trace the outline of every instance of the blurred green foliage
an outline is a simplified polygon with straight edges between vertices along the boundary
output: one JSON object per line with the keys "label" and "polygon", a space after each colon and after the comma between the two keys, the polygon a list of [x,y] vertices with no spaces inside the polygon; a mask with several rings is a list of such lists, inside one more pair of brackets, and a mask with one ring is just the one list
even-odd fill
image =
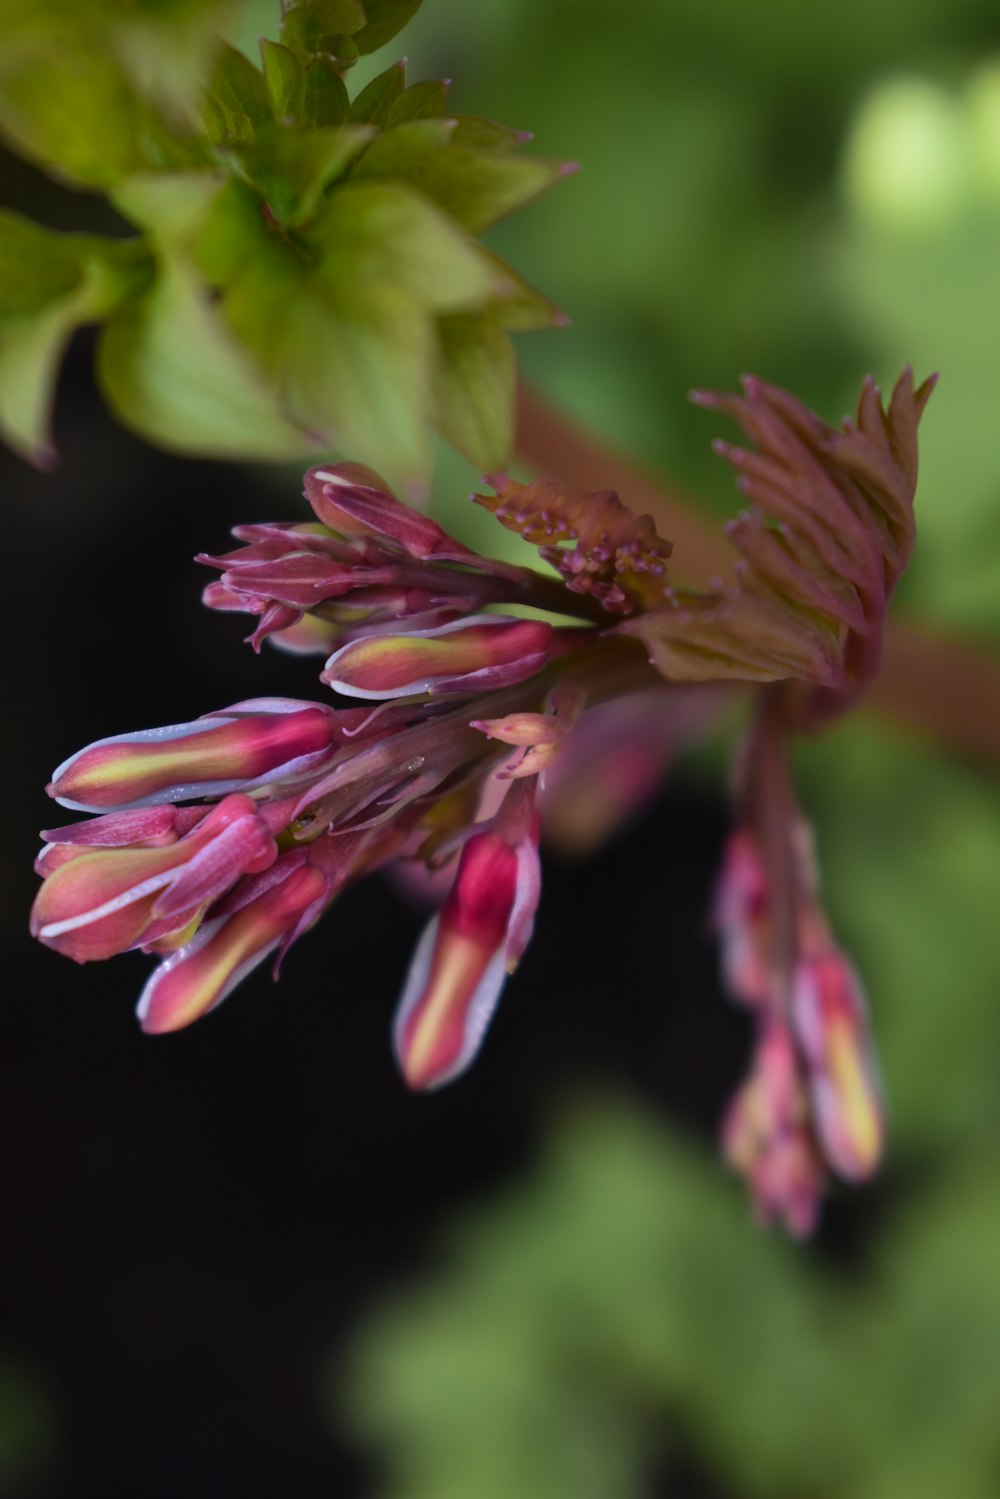
{"label": "blurred green foliage", "polygon": [[8,14],[0,72],[0,130],[21,153],[73,186],[102,192],[141,236],[128,241],[55,235],[10,213],[0,214],[0,261],[11,277],[0,311],[0,436],[38,463],[51,459],[47,414],[61,353],[75,327],[102,321],[97,372],[115,413],[147,439],[178,451],[236,458],[287,458],[336,449],[377,465],[409,494],[421,493],[428,469],[432,425],[482,467],[503,462],[511,443],[515,368],[508,331],[550,326],[559,314],[475,236],[558,180],[561,164],[521,154],[524,136],[486,120],[446,115],[446,87],[437,81],[406,86],[404,64],[392,64],[351,96],[343,75],[363,56],[388,42],[417,9],[420,0],[309,0],[283,6],[279,37],[262,42],[260,68],[216,33],[234,5],[115,0],[18,0]]}

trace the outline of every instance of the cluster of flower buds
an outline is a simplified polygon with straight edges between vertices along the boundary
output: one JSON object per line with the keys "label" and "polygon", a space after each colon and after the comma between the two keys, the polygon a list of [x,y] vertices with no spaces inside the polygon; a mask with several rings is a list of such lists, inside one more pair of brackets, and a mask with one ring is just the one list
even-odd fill
{"label": "cluster of flower buds", "polygon": [[725,1124],[726,1153],[749,1175],[761,1210],[801,1233],[812,1227],[826,1167],[851,1180],[869,1175],[881,1152],[883,1128],[859,985],[824,925],[788,789],[775,796],[775,744],[806,720],[847,702],[874,670],[886,600],[911,545],[916,424],[929,387],[915,392],[906,374],[885,412],[873,387],[866,385],[857,422],[836,433],[780,391],[749,381],[744,398],[712,398],[745,424],[761,451],[726,449],[755,505],[733,532],[744,557],[732,584],[699,595],[675,593],[664,572],[671,545],[609,492],[585,495],[552,481],[489,480],[497,494],[473,497],[539,550],[554,574],[484,558],[394,497],[375,473],[352,464],[310,470],[304,483],[314,520],[238,527],[236,550],[198,559],[221,572],[203,595],[209,607],[253,616],[251,641],[324,656],[320,681],[337,696],[331,703],[255,698],[186,723],[98,740],[56,770],[49,794],[92,819],[46,831],[31,929],[44,943],[82,963],[138,947],[160,959],[138,1002],[142,1026],[156,1032],[180,1028],[213,1008],[265,957],[280,959],[350,882],[395,860],[453,872],[450,890],[417,947],[399,1004],[393,1040],[400,1068],[411,1087],[429,1090],[460,1075],[475,1057],[503,986],[529,941],[539,897],[539,808],[579,848],[649,793],[681,741],[709,721],[732,682],[770,683],[745,761],[740,827],[731,844],[717,906],[729,989],[758,1015],[760,1034],[752,1075]]}
{"label": "cluster of flower buds", "polygon": [[758,720],[739,756],[737,794],[739,822],[729,837],[717,890],[714,917],[721,944],[722,977],[729,994],[754,1014],[757,1036],[750,1074],[730,1105],[722,1130],[723,1151],[731,1164],[747,1177],[759,1215],[765,1222],[778,1218],[798,1237],[813,1231],[829,1171],[851,1182],[864,1181],[876,1171],[884,1150],[885,1117],[863,991],[853,966],[835,944],[820,904],[812,834],[795,805],[788,776],[779,694],[772,692],[762,702]]}
{"label": "cluster of flower buds", "polygon": [[[245,701],[190,722],[103,739],[68,759],[56,771],[48,791],[63,807],[94,814],[93,820],[48,830],[37,868],[45,879],[32,912],[32,931],[45,943],[82,963],[138,947],[161,958],[138,1003],[146,1031],[177,1030],[216,1006],[251,969],[275,952],[277,962],[350,880],[398,858],[455,865],[451,891],[418,947],[401,1000],[394,1038],[400,1067],[413,1088],[433,1088],[462,1072],[475,1055],[505,979],[528,943],[540,889],[536,796],[539,780],[586,706],[652,674],[632,641],[605,639],[594,621],[595,604],[540,573],[482,558],[391,495],[371,471],[347,466],[309,471],[305,488],[317,522],[239,527],[243,547],[223,557],[201,559],[223,570],[204,596],[210,606],[255,615],[254,646],[271,634],[279,644],[326,653],[321,681],[354,707],[265,698]],[[503,603],[548,607],[552,620],[485,611]]]}

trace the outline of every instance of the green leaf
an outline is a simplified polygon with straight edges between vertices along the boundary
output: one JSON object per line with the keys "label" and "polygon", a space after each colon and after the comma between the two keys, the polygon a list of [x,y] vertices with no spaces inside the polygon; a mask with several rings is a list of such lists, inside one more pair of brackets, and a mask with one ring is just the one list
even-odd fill
{"label": "green leaf", "polygon": [[98,375],[107,400],[121,420],[147,440],[173,451],[239,460],[300,458],[317,448],[284,419],[265,383],[258,377],[203,292],[194,271],[177,256],[165,256],[150,291],[125,305],[105,326],[98,345]]}
{"label": "green leaf", "polygon": [[62,355],[72,333],[80,326],[103,318],[147,276],[148,255],[140,242],[104,240],[92,235],[56,235],[12,214],[0,213],[0,434],[18,453],[44,468],[54,459],[49,423],[52,394]]}
{"label": "green leaf", "polygon": [[566,164],[547,159],[473,150],[452,144],[447,151],[441,151],[429,160],[418,184],[423,190],[471,231],[480,232],[490,227],[509,212],[522,206],[557,182],[567,171]]}
{"label": "green leaf", "polygon": [[39,311],[52,301],[71,292],[79,282],[78,257],[68,249],[67,237],[54,234],[12,212],[0,211],[0,318],[27,315]]}
{"label": "green leaf", "polygon": [[[282,22],[282,39],[285,45],[306,54],[328,53],[340,57],[342,41],[365,26],[366,11],[362,0],[303,0],[285,9]],[[353,51],[357,56],[357,47]]]}
{"label": "green leaf", "polygon": [[566,326],[570,319],[552,302],[520,276],[510,265],[491,252],[483,250],[483,254],[488,255],[495,265],[498,284],[498,299],[494,309],[498,324],[509,332],[535,331],[547,328]]}
{"label": "green leaf", "polygon": [[405,60],[400,60],[378,75],[360,92],[351,105],[348,119],[361,123],[370,123],[385,127],[395,103],[402,95],[405,82]]}
{"label": "green leaf", "polygon": [[74,56],[90,54],[107,59],[119,70],[129,90],[152,105],[183,133],[183,120],[200,96],[210,55],[217,46],[217,34],[232,6],[229,0],[63,0],[5,0],[4,17],[4,47],[15,53],[22,48],[34,53],[39,66],[61,53],[61,65],[71,74]]}
{"label": "green leaf", "polygon": [[204,107],[204,125],[212,140],[222,144],[253,141],[261,128],[270,126],[273,120],[273,111],[270,91],[263,75],[242,53],[227,44],[222,44],[206,92]]}
{"label": "green leaf", "polygon": [[353,36],[360,52],[366,55],[376,50],[390,40],[406,25],[420,7],[422,0],[365,0],[366,24]]}
{"label": "green leaf", "polygon": [[435,357],[434,316],[490,304],[507,284],[501,267],[420,196],[395,183],[349,183],[328,196],[318,220],[292,244],[267,229],[248,194],[234,184],[216,201],[199,244],[199,264],[223,293],[222,310],[235,336],[248,349],[288,420],[348,455],[376,463],[409,492],[416,493],[425,476],[428,460],[427,426]]}
{"label": "green leaf", "polygon": [[343,122],[348,116],[350,105],[349,95],[342,78],[332,62],[322,57],[311,63],[306,70],[301,122],[304,127],[322,128]]}
{"label": "green leaf", "polygon": [[265,38],[260,41],[263,70],[274,116],[281,124],[292,125],[298,121],[302,111],[305,88],[305,70],[301,61],[290,49],[281,44]]}
{"label": "green leaf", "polygon": [[73,43],[63,36],[40,48],[11,42],[0,49],[0,129],[21,154],[71,181],[105,189],[114,185],[128,173],[148,169],[204,163],[204,146],[193,137],[175,134],[151,104],[139,96],[112,53],[85,42]]}
{"label": "green leaf", "polygon": [[160,242],[186,245],[201,227],[213,201],[222,190],[222,182],[216,174],[188,172],[139,174],[129,177],[110,196],[115,207],[122,215],[147,232],[150,238]]}
{"label": "green leaf", "polygon": [[478,150],[500,150],[507,151],[519,149],[533,138],[531,132],[518,131],[483,117],[463,115],[459,116],[452,140],[454,144]]}
{"label": "green leaf", "polygon": [[447,99],[447,85],[440,81],[427,80],[407,88],[393,105],[387,124],[387,128],[412,121],[424,119],[437,119],[445,114]]}
{"label": "green leaf", "polygon": [[477,467],[487,470],[503,467],[509,458],[514,436],[513,416],[516,379],[516,361],[511,343],[492,314],[464,314],[440,318],[437,327],[440,357],[434,384],[435,424],[442,435]]}
{"label": "green leaf", "polygon": [[422,187],[422,177],[426,170],[426,162],[447,146],[456,127],[456,120],[438,118],[406,122],[385,131],[372,144],[352,173],[355,179],[366,177],[396,178],[416,187]]}
{"label": "green leaf", "polygon": [[[109,28],[109,39],[114,51],[140,96],[162,106],[170,122],[181,129],[186,112],[196,104],[202,92],[211,57],[218,45],[218,33],[231,8],[230,0],[140,0],[140,4],[100,6]],[[74,17],[80,16],[80,7],[71,7]]]}
{"label": "green leaf", "polygon": [[374,135],[374,127],[356,125],[331,127],[324,130],[289,132],[276,127],[249,145],[234,150],[230,155],[239,175],[259,192],[277,221],[290,227],[300,226],[314,216],[326,187],[343,172]]}
{"label": "green leaf", "polygon": [[508,154],[494,150],[476,150],[454,144],[455,120],[427,119],[397,125],[375,140],[355,169],[354,176],[398,177],[421,190],[472,232],[480,232],[566,175],[566,166],[556,161]]}
{"label": "green leaf", "polygon": [[330,197],[310,239],[322,256],[317,275],[330,280],[341,278],[350,284],[399,287],[429,311],[444,313],[476,308],[503,294],[509,284],[503,267],[417,193],[399,183],[351,181]]}
{"label": "green leaf", "polygon": [[363,461],[382,463],[391,479],[408,498],[416,499],[425,493],[430,457],[428,432],[430,379],[433,353],[430,323],[425,313],[401,291],[381,285],[339,296],[329,287],[325,303],[327,344],[317,362],[315,394],[329,411],[337,445],[344,452],[356,452]]}

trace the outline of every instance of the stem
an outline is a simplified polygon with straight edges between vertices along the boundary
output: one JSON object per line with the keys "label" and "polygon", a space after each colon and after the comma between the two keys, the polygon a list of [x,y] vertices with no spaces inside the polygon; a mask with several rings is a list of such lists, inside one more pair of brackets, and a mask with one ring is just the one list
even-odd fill
{"label": "stem", "polygon": [[782,1014],[788,1013],[793,972],[798,956],[798,929],[803,893],[795,842],[799,817],[791,775],[786,703],[786,683],[777,683],[762,688],[758,695],[756,714],[745,750],[744,809],[760,848],[766,873],[769,895],[769,961],[777,1003]]}
{"label": "stem", "polygon": [[[881,714],[950,749],[991,765],[1000,762],[1000,660],[984,647],[944,634],[926,623],[889,620],[884,639],[882,673],[867,693],[867,702]],[[697,514],[697,502],[669,481],[654,479],[623,454],[597,440],[535,392],[523,386],[519,390],[517,452],[523,463],[582,489],[613,488],[621,492],[633,509],[650,511],[659,529],[675,543],[675,554],[686,583],[704,585],[712,576],[729,572],[734,558],[726,538]]]}

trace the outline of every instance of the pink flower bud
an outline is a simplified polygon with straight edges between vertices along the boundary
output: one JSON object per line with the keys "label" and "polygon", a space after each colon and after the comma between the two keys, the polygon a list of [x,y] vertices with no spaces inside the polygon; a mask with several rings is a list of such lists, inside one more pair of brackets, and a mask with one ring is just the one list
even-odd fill
{"label": "pink flower bud", "polygon": [[157,1034],[181,1029],[214,1008],[293,931],[320,909],[329,885],[325,873],[307,863],[295,863],[296,855],[292,855],[284,879],[262,879],[260,893],[228,914],[205,923],[193,938],[163,961],[148,980],[136,1008],[144,1032]]}
{"label": "pink flower bud", "polygon": [[111,813],[57,828],[44,830],[41,834],[46,844],[35,861],[35,872],[44,877],[52,874],[59,865],[99,847],[108,848],[137,848],[165,846],[174,842],[204,817],[205,807],[178,808],[170,804],[124,812]]}
{"label": "pink flower bud", "polygon": [[762,1007],[769,1002],[770,983],[767,965],[768,924],[768,881],[756,839],[744,828],[736,828],[727,841],[722,871],[715,892],[714,925],[720,939],[723,982],[729,995],[752,1007]]}
{"label": "pink flower bud", "polygon": [[792,992],[792,1018],[798,1042],[806,1062],[816,1128],[824,1154],[837,1174],[852,1181],[869,1178],[879,1165],[884,1150],[885,1122],[878,1072],[867,1021],[867,1006],[858,976],[843,954],[832,948],[815,957],[802,959],[795,970]]}
{"label": "pink flower bud", "polygon": [[430,922],[417,947],[398,1007],[394,1027],[395,1052],[404,1076],[411,1089],[434,1089],[463,1073],[477,1054],[508,974],[513,971],[530,937],[540,891],[536,828],[514,846],[495,830],[471,835],[463,848],[453,886],[439,914]]}
{"label": "pink flower bud", "polygon": [[103,959],[188,924],[197,913],[228,890],[243,873],[265,870],[276,858],[277,846],[259,817],[256,805],[248,796],[231,795],[210,810],[192,830],[172,843],[141,847],[94,847],[63,863],[46,879],[35,901],[31,918],[31,933],[49,946],[81,962]]}
{"label": "pink flower bud", "polygon": [[349,696],[378,699],[429,693],[490,690],[522,681],[540,669],[548,659],[554,632],[545,622],[483,614],[404,634],[370,635],[342,647],[330,657],[320,678],[334,689]]}
{"label": "pink flower bud", "polygon": [[109,737],[98,741],[66,760],[56,771],[48,790],[63,806],[84,811],[127,810],[251,788],[298,775],[321,762],[333,742],[335,720],[331,709],[282,699],[261,699],[192,722]]}
{"label": "pink flower bud", "polygon": [[747,1178],[759,1219],[765,1224],[781,1218],[792,1235],[806,1238],[816,1226],[826,1174],[809,1126],[809,1113],[791,1035],[781,1022],[768,1022],[762,1030],[750,1075],[731,1103],[722,1127],[722,1149],[727,1162]]}
{"label": "pink flower bud", "polygon": [[434,521],[395,498],[380,477],[361,465],[344,464],[329,468],[313,468],[306,473],[304,481],[305,495],[319,520],[340,536],[376,538],[392,542],[410,556],[423,560],[433,557],[443,560],[479,562],[478,556],[449,535]]}

